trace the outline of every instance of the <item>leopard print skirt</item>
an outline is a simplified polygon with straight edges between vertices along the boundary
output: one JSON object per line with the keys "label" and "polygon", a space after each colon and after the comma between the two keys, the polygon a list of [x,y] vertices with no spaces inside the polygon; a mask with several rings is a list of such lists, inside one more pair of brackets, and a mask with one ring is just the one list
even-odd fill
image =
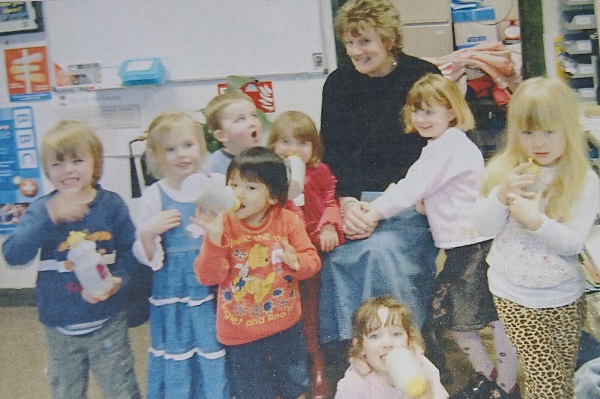
{"label": "leopard print skirt", "polygon": [[586,303],[584,296],[569,305],[556,308],[535,309],[526,307],[505,299],[494,296],[494,300],[499,317],[503,324],[507,334],[516,350],[524,372],[525,380],[525,387],[521,390],[524,399],[572,399],[574,371],[578,353],[580,336],[585,316]]}

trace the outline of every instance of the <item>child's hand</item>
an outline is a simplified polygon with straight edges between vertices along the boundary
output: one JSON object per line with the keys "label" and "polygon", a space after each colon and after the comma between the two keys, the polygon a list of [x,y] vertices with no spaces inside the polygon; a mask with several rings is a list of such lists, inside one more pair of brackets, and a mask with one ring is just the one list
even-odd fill
{"label": "child's hand", "polygon": [[180,225],[181,223],[181,216],[179,211],[174,209],[169,210],[165,210],[158,213],[150,219],[140,227],[140,234],[147,235],[151,237],[152,239],[156,236],[163,234],[163,233]]}
{"label": "child's hand", "polygon": [[98,297],[91,296],[86,290],[83,290],[81,294],[84,300],[91,304],[95,304],[106,300],[115,294],[119,291],[122,285],[122,278],[113,276],[111,278],[113,285],[110,291],[103,295]]}
{"label": "child's hand", "polygon": [[86,216],[89,211],[87,203],[83,203],[77,198],[72,196],[74,195],[58,192],[47,201],[47,210],[51,219],[54,224],[59,224],[81,220]]}
{"label": "child's hand", "polygon": [[201,208],[197,208],[196,213],[196,217],[190,217],[190,221],[195,224],[203,228],[206,232],[209,239],[213,244],[217,245],[221,245],[222,237],[223,236],[224,210],[219,211],[218,213],[208,212],[203,212]]}
{"label": "child's hand", "polygon": [[531,162],[527,162],[517,166],[500,185],[497,194],[499,201],[506,206],[508,203],[508,194],[511,193],[515,194],[524,198],[533,198],[536,193],[528,191],[524,189],[535,183],[537,173],[531,173],[531,168],[535,166],[535,164]]}
{"label": "child's hand", "polygon": [[416,205],[415,203],[416,210],[419,214],[424,215],[426,215],[426,209],[423,198],[422,200],[417,201]]}
{"label": "child's hand", "polygon": [[363,208],[366,212],[363,217],[363,221],[369,225],[372,226],[376,226],[378,223],[383,217],[381,213],[376,209],[373,207],[371,203],[364,203]]}
{"label": "child's hand", "polygon": [[543,221],[541,210],[541,199],[544,191],[535,192],[533,199],[524,198],[511,192],[507,196],[508,204],[508,208],[511,216],[516,220],[526,226],[529,230],[534,231],[538,230],[541,226]]}
{"label": "child's hand", "polygon": [[343,207],[344,217],[344,232],[348,239],[354,240],[368,237],[374,230],[378,223],[373,224],[372,220],[366,218],[367,208],[368,203],[356,201],[346,202]]}
{"label": "child's hand", "polygon": [[296,251],[287,241],[281,241],[283,251],[280,256],[281,261],[289,266],[293,270],[299,270],[300,267]]}
{"label": "child's hand", "polygon": [[339,245],[339,239],[337,231],[334,225],[330,224],[327,224],[323,226],[319,235],[320,246],[322,251],[327,252],[331,251]]}

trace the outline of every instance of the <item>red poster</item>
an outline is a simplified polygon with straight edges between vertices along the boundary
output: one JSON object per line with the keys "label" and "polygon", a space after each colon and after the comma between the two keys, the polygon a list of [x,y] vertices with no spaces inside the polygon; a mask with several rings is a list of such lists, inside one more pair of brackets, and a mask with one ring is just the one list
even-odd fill
{"label": "red poster", "polygon": [[29,101],[50,98],[51,86],[49,78],[46,46],[33,47],[10,49],[5,49],[5,62],[7,73],[8,90],[12,101]]}
{"label": "red poster", "polygon": [[[252,98],[257,108],[267,113],[271,113],[275,112],[275,106],[272,85],[272,81],[258,81],[248,83],[241,88],[241,90]],[[218,84],[218,93],[220,94],[224,93],[228,85],[224,83],[222,84]]]}

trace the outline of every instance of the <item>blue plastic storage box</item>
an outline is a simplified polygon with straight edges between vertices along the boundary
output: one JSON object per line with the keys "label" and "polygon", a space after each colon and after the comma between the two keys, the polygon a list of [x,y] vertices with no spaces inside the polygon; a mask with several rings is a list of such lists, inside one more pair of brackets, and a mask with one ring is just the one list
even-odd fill
{"label": "blue plastic storage box", "polygon": [[452,10],[452,19],[454,23],[462,23],[466,22],[495,20],[495,15],[494,8],[490,6],[491,7],[480,7],[468,9],[458,10]]}
{"label": "blue plastic storage box", "polygon": [[124,86],[147,85],[155,85],[164,83],[165,77],[165,70],[160,58],[149,58],[145,59],[134,59],[124,61],[119,70],[119,75]]}

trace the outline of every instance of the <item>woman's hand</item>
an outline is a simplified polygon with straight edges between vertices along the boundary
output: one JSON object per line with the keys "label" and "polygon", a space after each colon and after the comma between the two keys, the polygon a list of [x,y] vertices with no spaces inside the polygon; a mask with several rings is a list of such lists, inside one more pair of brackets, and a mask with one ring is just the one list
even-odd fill
{"label": "woman's hand", "polygon": [[207,236],[212,243],[216,245],[221,245],[222,238],[223,234],[223,230],[224,216],[225,211],[221,210],[217,213],[206,211],[208,212],[203,212],[201,208],[197,208],[196,213],[196,217],[190,217],[190,221],[195,224],[203,228],[206,232]]}
{"label": "woman's hand", "polygon": [[346,201],[345,202],[342,207],[344,216],[344,224],[343,228],[347,238],[353,240],[365,238],[371,235],[377,225],[369,218],[366,215],[368,211],[368,203],[362,202],[354,199]]}
{"label": "woman's hand", "polygon": [[320,249],[324,252],[329,252],[335,248],[339,245],[339,239],[337,230],[333,224],[327,224],[322,227],[319,237]]}
{"label": "woman's hand", "polygon": [[531,186],[536,181],[537,173],[531,171],[531,168],[535,166],[535,164],[531,162],[527,162],[517,166],[498,187],[497,196],[501,203],[507,206],[509,202],[508,198],[508,194],[512,193],[518,196],[531,199],[535,196],[535,192],[527,191],[524,188]]}
{"label": "woman's hand", "polygon": [[507,196],[508,204],[508,208],[511,216],[530,230],[535,231],[539,229],[543,222],[541,207],[541,199],[544,192],[540,190],[539,192],[535,193],[532,199],[525,198],[510,192]]}

